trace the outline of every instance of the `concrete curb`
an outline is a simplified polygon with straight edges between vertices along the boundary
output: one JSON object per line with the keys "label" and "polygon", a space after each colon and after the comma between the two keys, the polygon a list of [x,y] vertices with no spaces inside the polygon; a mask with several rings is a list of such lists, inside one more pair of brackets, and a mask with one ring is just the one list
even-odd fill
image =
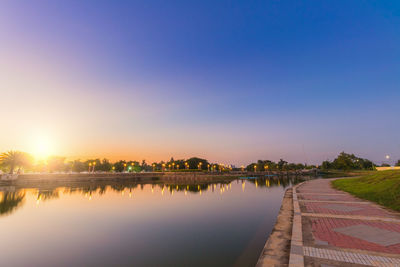
{"label": "concrete curb", "polygon": [[304,256],[303,249],[302,228],[302,224],[301,213],[296,191],[297,187],[303,184],[303,182],[293,187],[292,195],[293,193],[293,216],[292,231],[291,246],[289,258],[289,267],[304,267]]}

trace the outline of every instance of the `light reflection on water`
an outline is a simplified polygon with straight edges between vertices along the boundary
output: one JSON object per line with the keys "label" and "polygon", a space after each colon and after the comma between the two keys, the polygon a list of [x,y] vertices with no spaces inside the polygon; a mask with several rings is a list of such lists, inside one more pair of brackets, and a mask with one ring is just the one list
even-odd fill
{"label": "light reflection on water", "polygon": [[49,187],[16,189],[12,187],[0,189],[0,226],[3,231],[0,244],[2,255],[2,265],[7,266],[55,266],[69,266],[73,265],[96,266],[112,265],[129,266],[254,266],[276,218],[285,188],[298,181],[286,178],[280,179],[232,180],[215,183],[149,183],[145,184],[127,183],[112,183],[102,182],[54,188]]}

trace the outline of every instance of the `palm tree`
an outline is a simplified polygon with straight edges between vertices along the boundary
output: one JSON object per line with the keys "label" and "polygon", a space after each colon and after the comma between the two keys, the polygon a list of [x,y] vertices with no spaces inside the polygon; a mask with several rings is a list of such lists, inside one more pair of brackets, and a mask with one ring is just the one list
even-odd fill
{"label": "palm tree", "polygon": [[12,212],[22,204],[25,197],[25,193],[15,192],[3,192],[3,197],[0,202],[0,215],[4,215],[8,214]]}
{"label": "palm tree", "polygon": [[7,151],[9,152],[2,153],[0,156],[0,164],[6,167],[10,167],[10,174],[13,174],[14,170],[18,167],[20,168],[29,166],[32,160],[32,157],[28,154],[24,152],[18,151]]}

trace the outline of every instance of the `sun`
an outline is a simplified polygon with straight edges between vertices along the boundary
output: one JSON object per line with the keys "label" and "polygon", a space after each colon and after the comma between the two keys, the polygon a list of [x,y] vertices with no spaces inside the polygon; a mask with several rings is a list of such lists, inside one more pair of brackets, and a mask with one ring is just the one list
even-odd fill
{"label": "sun", "polygon": [[51,138],[47,135],[41,134],[37,134],[33,139],[33,155],[38,159],[45,159],[50,156],[53,152],[53,143]]}

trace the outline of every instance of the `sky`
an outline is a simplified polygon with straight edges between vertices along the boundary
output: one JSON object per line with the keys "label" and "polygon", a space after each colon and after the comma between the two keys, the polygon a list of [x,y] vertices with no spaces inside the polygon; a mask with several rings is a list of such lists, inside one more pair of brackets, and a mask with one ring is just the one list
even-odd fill
{"label": "sky", "polygon": [[3,115],[1,120],[0,151],[18,149],[37,155],[61,155],[71,158],[101,158],[156,161],[197,156],[221,163],[246,164],[259,159],[279,160],[315,164],[327,159],[331,160],[342,150],[381,163],[387,154],[392,162],[400,158],[400,104],[400,1],[189,1],[105,1],[99,0],[43,1],[4,0],[0,2],[0,111]]}

